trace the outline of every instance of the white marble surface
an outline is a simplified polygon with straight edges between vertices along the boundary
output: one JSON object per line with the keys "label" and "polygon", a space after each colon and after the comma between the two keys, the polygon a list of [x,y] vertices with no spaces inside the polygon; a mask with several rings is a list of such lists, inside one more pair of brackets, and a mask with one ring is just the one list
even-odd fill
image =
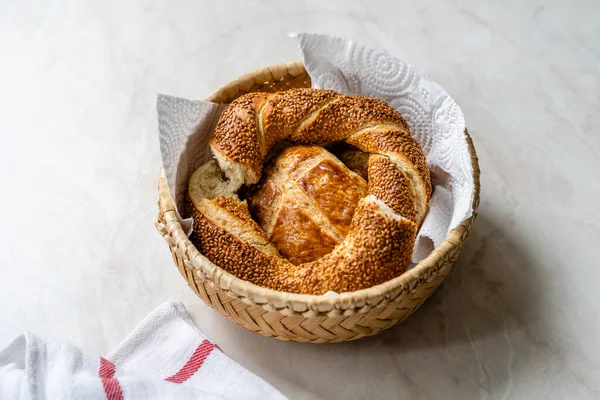
{"label": "white marble surface", "polygon": [[[600,203],[600,3],[596,1],[327,1],[264,2],[198,1],[4,1],[0,2],[0,177],[4,189],[0,198],[0,347],[24,330],[69,341],[93,353],[106,354],[153,308],[168,299],[183,299],[201,329],[235,359],[293,398],[568,398],[600,398],[600,300],[599,279]],[[339,345],[305,345],[280,342],[255,335],[228,321],[196,299],[172,263],[167,247],[153,227],[159,157],[154,106],[157,91],[200,99],[222,83],[259,66],[298,58],[294,41],[285,36],[288,31],[314,31],[345,36],[388,50],[426,71],[452,94],[464,111],[481,160],[483,192],[479,219],[454,271],[432,298],[407,322],[376,337]]]}

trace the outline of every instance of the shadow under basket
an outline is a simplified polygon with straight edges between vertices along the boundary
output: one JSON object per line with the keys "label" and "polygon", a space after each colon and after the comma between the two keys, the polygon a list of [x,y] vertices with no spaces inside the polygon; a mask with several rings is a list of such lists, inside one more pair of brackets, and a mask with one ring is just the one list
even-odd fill
{"label": "shadow under basket", "polygon": [[[424,260],[397,278],[368,289],[331,296],[300,295],[281,292],[263,288],[240,279],[209,262],[189,240],[177,218],[164,176],[159,179],[159,209],[156,226],[169,245],[175,264],[194,292],[206,303],[225,316],[247,329],[265,336],[283,340],[319,343],[349,341],[376,334],[401,322],[414,312],[434,291],[449,273],[470,231],[479,201],[479,169],[477,156],[470,135],[465,130],[465,139],[468,144],[472,162],[475,193],[472,204],[473,214],[448,234],[441,244]],[[301,62],[291,62],[271,66],[242,76],[216,90],[205,100],[218,103],[229,103],[241,95],[254,91],[273,92],[287,89],[311,86],[310,78]]]}

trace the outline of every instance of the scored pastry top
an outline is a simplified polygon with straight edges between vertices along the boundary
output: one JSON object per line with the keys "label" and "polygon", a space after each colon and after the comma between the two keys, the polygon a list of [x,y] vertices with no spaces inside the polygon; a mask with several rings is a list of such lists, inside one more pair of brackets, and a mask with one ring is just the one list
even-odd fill
{"label": "scored pastry top", "polygon": [[320,146],[293,146],[285,149],[271,161],[264,171],[260,183],[250,188],[246,196],[251,212],[280,254],[296,265],[318,259],[328,253],[345,238],[350,228],[352,217],[360,199],[368,195],[368,186],[365,180],[350,170],[335,156]]}

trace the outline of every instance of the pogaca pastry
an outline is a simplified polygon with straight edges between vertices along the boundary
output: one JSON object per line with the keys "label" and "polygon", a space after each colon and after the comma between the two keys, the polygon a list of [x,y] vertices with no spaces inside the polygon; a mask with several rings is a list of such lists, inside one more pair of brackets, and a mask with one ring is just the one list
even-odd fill
{"label": "pogaca pastry", "polygon": [[[223,111],[210,143],[215,159],[200,167],[190,178],[188,192],[194,223],[193,241],[201,253],[216,265],[242,279],[275,290],[307,294],[323,294],[328,291],[345,292],[367,288],[387,281],[403,273],[408,267],[417,230],[426,215],[432,191],[429,171],[422,149],[409,132],[408,126],[398,112],[381,100],[357,96],[345,96],[333,91],[314,89],[293,89],[275,93],[252,93],[239,97]],[[366,153],[368,184],[366,193],[364,180],[344,167],[328,152],[315,146],[305,146],[287,149],[278,155],[258,186],[251,187],[261,179],[264,159],[275,144],[282,141],[298,144],[323,145],[343,141]],[[276,232],[286,232],[286,225],[289,232],[305,229],[319,235],[325,233],[334,240],[326,244],[332,250],[312,252],[301,244],[286,244]],[[335,198],[326,194],[329,179],[332,191],[348,189],[354,183],[353,194],[344,197],[345,205],[335,204]],[[246,201],[241,201],[236,193],[243,185],[249,186],[248,197],[259,223],[252,218]],[[303,207],[303,219],[291,214],[295,207]],[[336,188],[336,173],[345,182]],[[303,239],[309,247],[316,242]]]}
{"label": "pogaca pastry", "polygon": [[269,239],[283,257],[295,265],[317,260],[330,252],[343,241],[350,229],[353,215],[360,200],[368,194],[367,182],[362,177],[351,171],[337,158],[321,146],[294,146],[285,149],[271,160],[258,184],[251,187],[246,195],[250,211]]}

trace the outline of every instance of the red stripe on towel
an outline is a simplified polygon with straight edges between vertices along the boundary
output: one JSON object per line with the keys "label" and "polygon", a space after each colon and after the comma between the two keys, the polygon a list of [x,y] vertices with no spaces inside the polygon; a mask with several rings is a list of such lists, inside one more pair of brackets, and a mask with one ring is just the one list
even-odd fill
{"label": "red stripe on towel", "polygon": [[179,384],[184,382],[197,372],[201,367],[204,362],[211,352],[215,349],[215,345],[208,340],[204,340],[196,349],[191,357],[185,364],[177,373],[166,379],[167,381]]}
{"label": "red stripe on towel", "polygon": [[116,368],[113,363],[101,357],[100,359],[99,376],[101,379],[107,399],[108,400],[123,400],[123,395],[118,379],[114,378]]}

